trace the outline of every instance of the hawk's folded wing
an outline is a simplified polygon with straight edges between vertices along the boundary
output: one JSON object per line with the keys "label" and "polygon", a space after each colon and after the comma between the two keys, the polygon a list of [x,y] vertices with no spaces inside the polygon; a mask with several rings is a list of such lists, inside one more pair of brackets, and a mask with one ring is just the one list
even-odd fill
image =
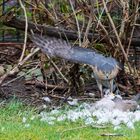
{"label": "hawk's folded wing", "polygon": [[106,73],[111,73],[114,69],[119,68],[118,63],[114,58],[110,57],[106,57],[101,54],[99,54],[94,51],[90,49],[79,47],[72,47],[70,43],[68,43],[65,41],[60,39],[49,37],[45,38],[35,34],[31,36],[31,39],[42,51],[50,56],[55,57],[59,57],[70,61],[82,63],[91,65],[92,66],[97,68],[97,69],[102,71]]}

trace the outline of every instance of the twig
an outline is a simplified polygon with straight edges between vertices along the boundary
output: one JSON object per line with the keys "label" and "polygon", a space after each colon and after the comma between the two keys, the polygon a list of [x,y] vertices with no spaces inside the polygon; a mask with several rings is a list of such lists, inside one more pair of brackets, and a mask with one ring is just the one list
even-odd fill
{"label": "twig", "polygon": [[106,5],[105,0],[101,0],[103,1],[103,6],[104,4],[105,11],[107,15],[112,27],[117,39],[119,46],[121,49],[125,59],[129,68],[130,72],[131,74],[132,72],[132,71],[130,63],[128,62],[128,58],[126,53],[121,42],[118,34],[113,21],[110,15]]}
{"label": "twig", "polygon": [[[54,24],[57,26],[63,23],[68,20],[68,19],[74,15],[73,13],[69,13],[71,14],[67,15],[67,17],[66,17],[60,21],[59,21],[56,23]],[[79,10],[75,11],[75,14],[77,14],[81,12],[80,8]]]}
{"label": "twig", "polygon": [[137,23],[136,22],[138,15],[139,2],[138,1],[136,7],[135,12],[135,16],[133,21],[133,25],[130,37],[127,49],[127,57],[129,52],[129,51],[132,39],[135,28],[135,26],[133,26]]}
{"label": "twig", "polygon": [[61,132],[60,135],[64,135],[62,134],[69,131],[71,131],[77,130],[85,128],[90,127],[89,125],[86,125],[82,126],[73,128],[67,129]]}
{"label": "twig", "polygon": [[103,136],[125,136],[123,134],[115,133],[104,133],[99,135]]}
{"label": "twig", "polygon": [[[86,43],[88,38],[88,34],[90,29],[90,27],[92,23],[92,16],[90,15],[88,23],[86,29],[83,40],[83,43],[84,41],[86,45]],[[84,46],[85,48],[85,45]],[[82,47],[83,47],[83,46],[82,45]]]}
{"label": "twig", "polygon": [[57,71],[67,84],[69,81],[68,80],[62,73],[57,66],[53,61],[52,58],[51,60],[49,56],[47,56],[53,66]]}
{"label": "twig", "polygon": [[129,17],[128,18],[129,14],[129,6],[128,1],[122,0],[124,1],[120,1],[122,5],[123,9],[123,17],[120,28],[119,37],[120,38],[122,38],[124,34],[125,24],[126,26],[126,21],[128,21]]}
{"label": "twig", "polygon": [[[107,30],[106,30],[104,26],[101,22],[102,21],[98,20],[98,24],[100,24],[97,26],[100,26],[104,32],[106,36],[109,41],[109,43],[110,43],[113,48],[114,46],[114,44],[112,40],[109,36],[109,34]],[[96,15],[95,18],[97,19]]]}
{"label": "twig", "polygon": [[[51,61],[50,62],[53,66],[55,69],[56,71],[57,69],[57,71],[67,84],[69,81],[67,79],[62,73],[57,66],[49,56],[47,54],[47,58]],[[32,30],[31,29],[32,34],[34,34]]]}
{"label": "twig", "polygon": [[8,100],[4,100],[0,102],[0,107],[1,107],[6,104],[6,101]]}
{"label": "twig", "polygon": [[[122,16],[123,14],[121,24],[120,26],[119,37],[122,41],[122,38],[124,38],[124,32],[126,24],[126,21],[129,21],[129,16],[128,18],[129,12],[129,5],[127,1],[121,0],[120,0],[120,4],[121,4],[123,9],[122,12]],[[115,53],[114,51],[114,56],[116,56],[116,54],[119,50],[119,48],[116,48]],[[117,45],[115,46],[118,46],[118,42]]]}
{"label": "twig", "polygon": [[63,131],[62,131],[60,135],[61,135],[66,132],[71,131],[77,130],[89,127],[101,129],[105,129],[106,127],[106,126],[92,125],[85,125],[77,127],[67,129]]}
{"label": "twig", "polygon": [[[66,97],[56,95],[52,94],[49,94],[50,97],[55,98],[62,99],[68,101],[73,101],[73,99],[70,99]],[[88,100],[94,101],[94,102],[99,100],[96,98],[87,98],[83,97],[85,98],[75,98],[79,101]]]}
{"label": "twig", "polygon": [[140,24],[135,23],[134,25],[132,23],[132,26],[137,26],[140,27]]}
{"label": "twig", "polygon": [[[52,7],[52,8],[54,15],[55,19],[58,20],[58,18],[56,10],[54,7],[54,3],[53,5],[52,1],[49,1]],[[45,10],[48,12],[47,8],[45,6]],[[53,17],[52,14],[51,17]],[[50,16],[50,13],[49,14]]]}
{"label": "twig", "polygon": [[73,99],[67,99],[64,97],[52,94],[49,94],[50,97],[60,99],[69,101],[73,101]]}
{"label": "twig", "polygon": [[6,83],[5,83],[1,86],[5,86],[11,83],[24,76],[30,73],[36,69],[38,69],[36,68],[40,65],[37,64],[35,68],[29,70],[28,72],[24,73],[21,75],[11,80]]}
{"label": "twig", "polygon": [[74,14],[77,26],[78,32],[79,45],[80,47],[82,43],[81,42],[81,33],[78,20],[76,14],[76,12],[75,11],[71,0],[69,0],[72,10]]}
{"label": "twig", "polygon": [[128,60],[128,59],[125,52],[121,42],[119,36],[117,32],[113,21],[110,15],[106,5],[105,0],[101,0],[103,1],[103,6],[104,4],[105,11],[108,17],[114,32],[118,41],[118,43],[123,53],[126,60],[127,62]]}
{"label": "twig", "polygon": [[[99,25],[101,23],[101,19],[103,14],[105,10],[104,7],[101,12],[100,14],[99,11],[99,7],[97,3],[97,7],[98,11],[97,9],[99,17],[97,21],[98,21],[96,27],[97,29]],[[108,0],[105,2],[108,3],[110,1]]]}
{"label": "twig", "polygon": [[20,63],[22,61],[25,53],[27,40],[27,36],[28,26],[28,22],[26,10],[21,0],[19,0],[19,2],[21,6],[22,10],[23,8],[25,19],[25,32],[24,41],[23,50],[20,58],[19,61]]}
{"label": "twig", "polygon": [[[69,30],[67,30],[63,29],[50,26],[49,27],[45,25],[36,24],[31,22],[28,22],[28,30],[33,30],[33,32],[40,33],[41,33],[41,30],[43,35],[54,36],[52,37],[60,38],[60,34],[63,39],[66,39],[66,35],[68,39],[69,40],[77,40],[78,36],[77,37],[77,32]],[[14,18],[4,21],[4,25],[11,27],[13,27],[20,30],[24,31],[25,29],[25,21],[24,19],[20,19],[15,17],[12,17]],[[97,40],[94,42],[98,42],[97,41],[102,43],[106,43],[106,38],[105,40],[106,36],[104,36],[106,35],[102,36],[95,33],[93,37],[93,33],[89,33],[88,35],[88,39],[91,41],[92,39]],[[140,44],[140,40],[137,38],[132,38],[132,40],[131,45],[134,46],[138,46]],[[113,40],[116,40],[116,37],[114,35],[110,35],[112,36],[108,36]],[[81,33],[81,39],[83,39],[84,35],[85,34]],[[116,30],[118,28],[117,26]]]}
{"label": "twig", "polygon": [[19,72],[19,68],[30,58],[37,52],[39,51],[39,48],[37,48],[27,56],[19,63],[14,67],[13,68],[13,69],[4,74],[1,78],[0,76],[0,86],[4,80],[10,75],[12,75],[18,72]]}

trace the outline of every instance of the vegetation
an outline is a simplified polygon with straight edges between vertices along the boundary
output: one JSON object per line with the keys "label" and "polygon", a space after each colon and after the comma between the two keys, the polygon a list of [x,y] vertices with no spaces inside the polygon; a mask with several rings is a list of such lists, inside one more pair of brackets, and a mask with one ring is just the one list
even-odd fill
{"label": "vegetation", "polygon": [[[27,139],[34,140],[87,140],[85,139],[92,140],[99,140],[97,139],[104,140],[109,140],[107,139],[114,140],[139,140],[140,134],[139,135],[140,127],[140,123],[136,123],[136,129],[134,130],[129,129],[124,127],[123,129],[117,130],[116,131],[110,126],[104,129],[94,127],[90,126],[85,127],[81,121],[79,119],[79,121],[75,123],[64,121],[66,122],[57,122],[53,125],[49,125],[46,123],[39,120],[38,114],[35,110],[35,108],[33,108],[25,106],[19,102],[11,101],[5,106],[0,108],[0,140],[12,140],[10,139],[19,140],[29,140]],[[110,135],[116,134],[116,136],[100,136],[104,134],[105,135],[111,134]]]}
{"label": "vegetation", "polygon": [[[96,0],[92,1],[84,0],[64,0],[54,1],[56,0],[48,1],[33,1],[25,0],[23,4],[21,0],[17,1],[8,1],[4,3],[1,2],[0,9],[1,16],[1,20],[4,25],[25,31],[24,48],[26,45],[27,40],[27,24],[25,25],[25,20],[29,25],[28,30],[32,30],[37,33],[54,36],[59,36],[71,41],[75,44],[84,47],[93,48],[107,56],[111,55],[117,59],[122,65],[122,70],[118,77],[118,82],[123,84],[120,87],[124,90],[128,88],[127,92],[133,94],[134,90],[138,92],[139,79],[137,78],[139,74],[139,61],[137,57],[137,52],[132,52],[136,50],[137,42],[140,42],[137,36],[139,37],[138,28],[136,25],[139,20],[138,14],[139,12],[139,1],[100,1]],[[52,76],[56,84],[60,79],[62,73],[65,77],[61,78],[62,82],[65,80],[78,95],[81,90],[84,82],[80,79],[86,75],[89,78],[86,80],[90,81],[91,73],[90,69],[86,70],[83,66],[75,66],[73,67],[67,63],[61,68],[63,62],[58,61],[60,62],[56,64],[60,70],[61,69],[61,74],[55,68],[55,73],[56,77]],[[0,32],[1,36],[6,38],[6,37],[19,41],[21,36],[20,32],[16,30],[16,34],[13,34],[14,30],[12,30],[12,34],[10,35],[5,31]],[[28,55],[30,55],[30,51],[26,48],[19,59],[23,61],[22,65],[18,65],[17,67],[22,67],[26,61],[28,61]],[[46,69],[45,65],[46,61],[42,60],[41,66],[43,75],[44,75]],[[75,79],[70,75],[78,75]],[[44,76],[44,81],[50,77]],[[13,68],[15,73],[17,68]],[[81,74],[81,69],[85,69]],[[27,55],[27,59],[23,60]],[[136,38],[133,38],[135,34]],[[49,71],[50,66],[47,70]],[[0,83],[4,80],[3,78]],[[31,22],[35,24],[30,24]],[[46,65],[48,65],[48,60]],[[38,25],[42,25],[41,27]],[[16,38],[14,39],[14,35]],[[35,53],[31,54],[31,56]]]}
{"label": "vegetation", "polygon": [[[92,85],[94,85],[91,69],[85,66],[77,64],[74,65],[71,63],[56,59],[51,59],[39,53],[39,49],[35,49],[28,38],[28,31],[32,30],[36,33],[58,37],[62,37],[70,42],[74,45],[78,45],[82,47],[93,49],[107,56],[112,56],[120,62],[122,66],[122,70],[117,78],[120,90],[127,94],[127,95],[139,92],[139,87],[140,83],[139,76],[140,72],[139,61],[137,62],[136,58],[139,59],[137,47],[140,43],[139,36],[139,1],[105,0],[48,0],[42,1],[32,0],[0,0],[0,39],[1,43],[0,50],[0,97],[2,101],[0,103],[0,140],[81,140],[99,140],[140,140],[140,121],[135,126],[135,130],[129,129],[125,127],[119,130],[114,130],[111,125],[104,129],[98,128],[91,126],[85,126],[81,120],[75,123],[66,121],[64,122],[57,122],[53,125],[50,125],[40,120],[37,109],[27,106],[29,104],[38,104],[43,101],[41,96],[48,96],[56,100],[61,102],[71,94],[76,95],[81,98],[86,91],[96,93],[96,88],[91,89]],[[21,103],[21,102],[13,100],[3,106],[3,101],[14,96],[26,101],[26,106]],[[113,134],[116,136],[109,136],[109,134]],[[10,42],[16,42],[17,44],[12,43]],[[27,25],[29,25],[27,31]]]}

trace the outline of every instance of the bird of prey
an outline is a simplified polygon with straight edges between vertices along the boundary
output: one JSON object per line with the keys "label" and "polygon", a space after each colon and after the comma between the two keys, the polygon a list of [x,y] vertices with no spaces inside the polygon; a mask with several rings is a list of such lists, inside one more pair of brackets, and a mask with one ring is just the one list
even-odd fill
{"label": "bird of prey", "polygon": [[43,53],[44,53],[50,56],[51,57],[57,57],[68,60],[73,62],[86,64],[90,66],[93,70],[94,76],[96,80],[98,86],[101,93],[101,97],[103,97],[103,86],[110,89],[110,92],[113,92],[113,85],[114,79],[117,75],[119,70],[119,65],[117,61],[114,58],[110,57],[106,57],[101,54],[98,53],[93,50],[77,46],[73,46],[68,42],[64,40],[52,37],[46,37],[46,38],[36,34],[31,34],[30,37],[33,43],[41,49]]}

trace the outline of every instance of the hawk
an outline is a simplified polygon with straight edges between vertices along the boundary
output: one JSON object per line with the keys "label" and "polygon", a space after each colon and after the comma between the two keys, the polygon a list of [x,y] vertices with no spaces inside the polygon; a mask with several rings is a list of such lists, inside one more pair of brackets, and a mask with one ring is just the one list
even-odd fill
{"label": "hawk", "polygon": [[114,84],[114,79],[117,75],[119,70],[119,64],[114,58],[110,57],[106,57],[101,54],[98,53],[91,49],[84,48],[77,46],[73,46],[68,42],[64,40],[52,37],[48,37],[46,38],[42,36],[36,34],[32,34],[30,37],[34,44],[39,47],[42,51],[44,53],[50,56],[51,57],[57,57],[68,60],[73,62],[86,64],[90,66],[93,70],[94,76],[96,80],[98,87],[101,93],[101,97],[103,97],[103,87],[110,89],[111,94],[112,93],[114,89],[113,82]]}

